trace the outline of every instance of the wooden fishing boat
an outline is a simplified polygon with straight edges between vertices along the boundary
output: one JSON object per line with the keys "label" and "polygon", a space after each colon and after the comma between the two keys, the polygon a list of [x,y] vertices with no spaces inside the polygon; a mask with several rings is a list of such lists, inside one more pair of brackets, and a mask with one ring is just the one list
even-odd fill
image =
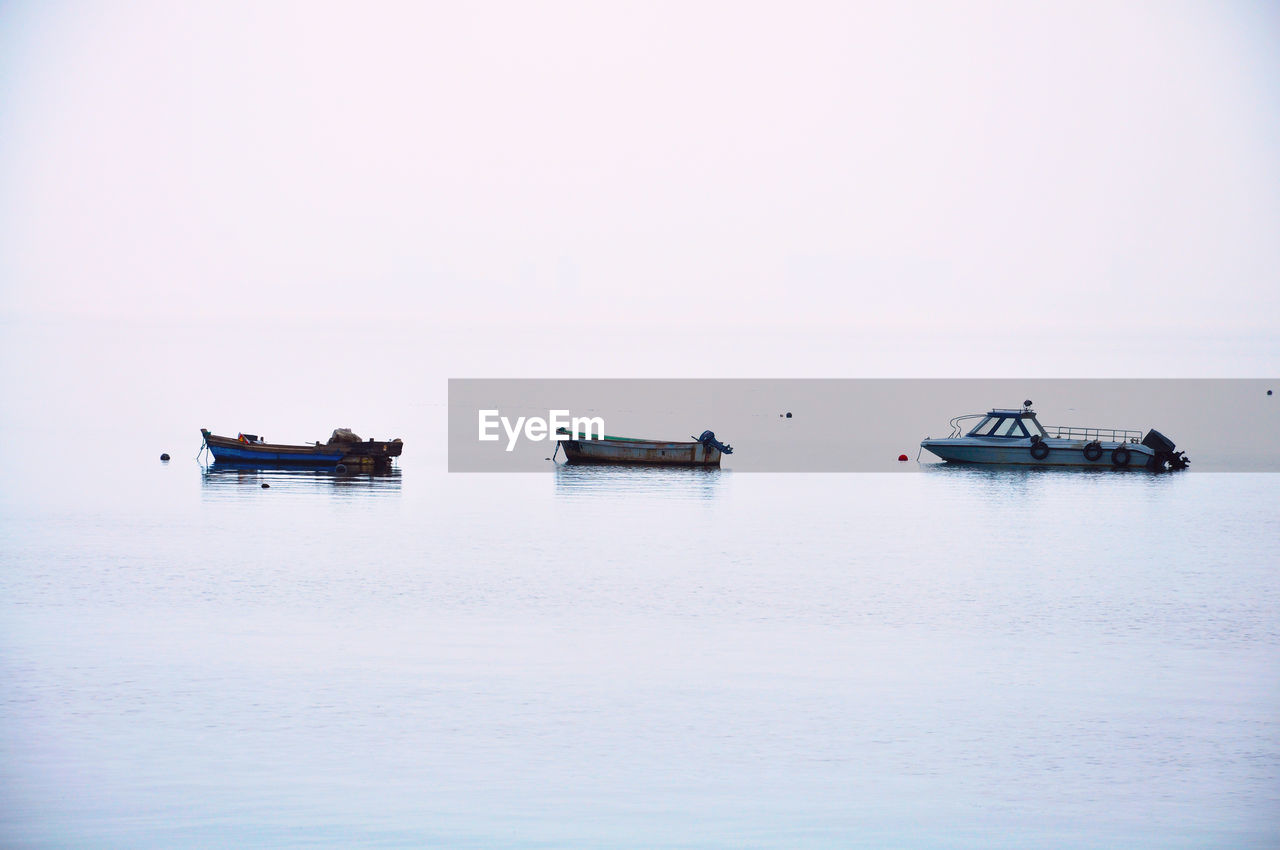
{"label": "wooden fishing boat", "polygon": [[236,438],[215,435],[201,428],[204,444],[216,461],[243,464],[336,467],[355,469],[387,469],[392,459],[401,455],[403,444],[399,438],[388,441],[362,440],[348,429],[336,429],[328,442],[311,445],[270,444],[256,435],[240,433]]}
{"label": "wooden fishing boat", "polygon": [[573,433],[564,428],[559,428],[556,433],[563,438],[556,446],[563,445],[567,460],[571,463],[672,465],[670,466],[720,466],[722,454],[732,454],[732,447],[718,441],[712,431],[705,431],[691,442],[653,440],[605,435],[595,438],[587,434]]}

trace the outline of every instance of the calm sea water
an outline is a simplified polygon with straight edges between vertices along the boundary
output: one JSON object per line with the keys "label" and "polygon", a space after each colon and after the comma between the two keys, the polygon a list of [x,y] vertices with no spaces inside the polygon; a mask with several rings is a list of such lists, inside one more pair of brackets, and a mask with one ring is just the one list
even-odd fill
{"label": "calm sea water", "polygon": [[[165,336],[142,350],[171,354],[156,363],[125,343],[88,358],[66,337],[7,358],[3,432],[23,442],[0,483],[0,841],[5,847],[418,846],[477,847],[1024,847],[1028,846],[1271,847],[1280,842],[1280,476],[1268,474],[1100,474],[941,468],[914,475],[798,475],[560,468],[545,474],[451,476],[443,471],[443,385],[433,377],[394,393],[358,381],[370,357],[275,387],[239,389],[212,375],[203,344]],[[382,477],[208,469],[195,462],[199,426],[313,440],[337,424],[407,442],[397,473]],[[271,434],[305,418],[323,420],[300,434]],[[400,362],[399,379],[413,385],[416,365]]]}

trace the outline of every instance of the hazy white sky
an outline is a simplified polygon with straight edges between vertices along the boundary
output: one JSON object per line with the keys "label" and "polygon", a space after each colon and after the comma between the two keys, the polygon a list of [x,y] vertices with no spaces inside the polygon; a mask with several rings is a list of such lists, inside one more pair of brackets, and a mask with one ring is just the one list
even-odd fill
{"label": "hazy white sky", "polygon": [[1280,319],[1280,5],[1257,3],[531,3],[217,2],[0,4],[0,309],[7,315],[395,315],[465,323],[537,321],[843,326],[1105,329],[1126,326],[1268,332]]}

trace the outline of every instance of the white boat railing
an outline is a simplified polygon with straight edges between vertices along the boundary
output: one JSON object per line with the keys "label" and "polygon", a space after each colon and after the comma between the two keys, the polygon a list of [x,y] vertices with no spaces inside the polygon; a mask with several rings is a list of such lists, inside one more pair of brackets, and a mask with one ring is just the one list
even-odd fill
{"label": "white boat railing", "polygon": [[967,420],[983,418],[989,414],[965,414],[951,418],[949,425],[951,430],[949,437],[953,439],[961,436],[964,427],[960,423]]}
{"label": "white boat railing", "polygon": [[1044,428],[1049,437],[1061,439],[1075,439],[1094,440],[1123,443],[1140,443],[1143,432],[1125,429],[1115,429],[1062,426],[1053,426],[1045,425]]}

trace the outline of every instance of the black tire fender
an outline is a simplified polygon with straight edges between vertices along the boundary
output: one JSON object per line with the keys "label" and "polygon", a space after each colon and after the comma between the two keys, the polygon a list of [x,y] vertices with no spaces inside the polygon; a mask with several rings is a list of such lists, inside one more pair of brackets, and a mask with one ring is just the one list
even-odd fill
{"label": "black tire fender", "polygon": [[1101,445],[1095,442],[1091,442],[1085,446],[1083,452],[1085,459],[1092,462],[1100,459],[1103,453]]}
{"label": "black tire fender", "polygon": [[1031,445],[1030,450],[1031,456],[1037,460],[1043,460],[1048,457],[1050,450],[1048,446],[1042,441],[1036,441]]}
{"label": "black tire fender", "polygon": [[1111,461],[1114,466],[1119,467],[1127,467],[1131,460],[1131,453],[1127,448],[1120,446],[1115,449],[1111,454]]}

